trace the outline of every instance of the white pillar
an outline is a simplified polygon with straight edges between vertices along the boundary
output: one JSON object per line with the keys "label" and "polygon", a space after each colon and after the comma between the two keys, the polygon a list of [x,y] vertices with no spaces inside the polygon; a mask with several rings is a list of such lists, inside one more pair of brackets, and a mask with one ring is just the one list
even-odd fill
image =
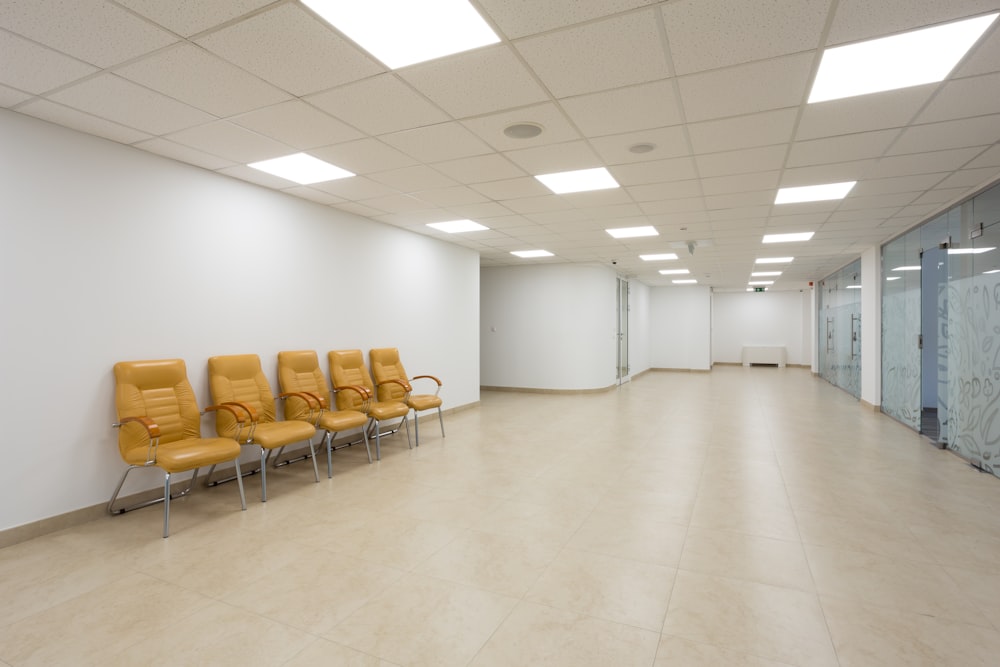
{"label": "white pillar", "polygon": [[882,273],[880,248],[875,246],[863,251],[861,258],[861,275],[862,293],[861,316],[862,320],[861,331],[861,401],[876,410],[880,407],[881,397],[881,303]]}

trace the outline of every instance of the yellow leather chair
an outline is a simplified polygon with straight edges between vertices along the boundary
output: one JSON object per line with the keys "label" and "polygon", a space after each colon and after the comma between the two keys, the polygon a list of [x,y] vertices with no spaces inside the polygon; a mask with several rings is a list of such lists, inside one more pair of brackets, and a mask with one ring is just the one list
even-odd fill
{"label": "yellow leather chair", "polygon": [[345,387],[350,386],[363,387],[368,395],[363,399],[355,392],[337,392],[336,397],[337,408],[341,410],[354,410],[366,412],[370,419],[370,429],[374,431],[376,443],[376,458],[380,461],[380,440],[381,434],[380,426],[383,421],[401,418],[401,424],[406,428],[408,447],[412,447],[410,442],[407,419],[409,408],[405,403],[398,401],[388,401],[376,400],[374,386],[365,365],[362,350],[339,350],[328,352],[328,358],[331,379],[334,387]]}
{"label": "yellow leather chair", "polygon": [[[201,438],[200,413],[193,390],[187,378],[185,362],[180,359],[161,360],[120,362],[114,366],[116,404],[119,452],[128,467],[122,476],[108,504],[109,513],[118,514],[164,501],[163,538],[169,536],[170,501],[193,491],[200,467],[232,461],[236,467],[242,509],[247,510],[238,459],[242,448],[233,439],[220,437]],[[128,475],[133,469],[157,466],[164,471],[164,497],[123,508],[115,508],[114,504]],[[195,471],[186,490],[171,496],[171,475],[190,470]],[[207,410],[236,411],[234,406],[212,406]]]}
{"label": "yellow leather chair", "polygon": [[[327,454],[328,479],[332,477],[332,442],[337,433],[360,428],[370,464],[372,460],[365,426],[369,416],[363,411],[348,409],[329,410],[330,396],[325,377],[320,368],[317,353],[311,350],[298,351],[283,351],[278,353],[278,373],[281,390],[287,394],[284,412],[286,420],[295,419],[308,422],[325,432],[323,441]],[[334,396],[343,391],[354,393],[363,400],[367,399],[367,391],[360,387],[333,387]]]}
{"label": "yellow leather chair", "polygon": [[[416,445],[419,446],[419,412],[437,408],[442,437],[445,437],[441,408],[442,400],[438,394],[443,383],[436,377],[431,375],[419,375],[409,378],[400,360],[397,348],[379,348],[370,350],[371,369],[378,392],[378,400],[393,400],[405,402],[414,412],[415,434]],[[412,394],[412,382],[419,379],[432,380],[437,386],[434,394]]]}
{"label": "yellow leather chair", "polygon": [[217,411],[216,416],[216,429],[219,436],[232,438],[242,445],[260,447],[261,500],[266,503],[266,463],[271,452],[297,442],[308,441],[312,455],[315,479],[318,484],[319,478],[312,438],[316,430],[311,424],[301,421],[277,421],[275,401],[258,356],[253,354],[214,356],[208,360],[209,381],[214,403],[238,407],[239,417],[229,412]]}

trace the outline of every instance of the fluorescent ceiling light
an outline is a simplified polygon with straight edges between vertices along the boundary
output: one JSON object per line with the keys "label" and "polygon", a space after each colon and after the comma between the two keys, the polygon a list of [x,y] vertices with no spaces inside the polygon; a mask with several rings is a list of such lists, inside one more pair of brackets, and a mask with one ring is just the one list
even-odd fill
{"label": "fluorescent ceiling light", "polygon": [[793,261],[795,257],[767,257],[763,258],[757,258],[754,263],[762,264],[789,263]]}
{"label": "fluorescent ceiling light", "polygon": [[856,183],[855,181],[807,186],[779,188],[774,204],[778,205],[783,204],[833,200],[842,199],[846,196]]}
{"label": "fluorescent ceiling light", "polygon": [[462,233],[466,232],[488,230],[489,228],[466,218],[461,220],[457,220],[433,223],[428,223],[427,226],[446,233]]}
{"label": "fluorescent ceiling light", "polygon": [[846,289],[860,289],[863,287],[860,285],[848,285],[847,284]]}
{"label": "fluorescent ceiling light", "polygon": [[390,68],[394,69],[499,42],[501,40],[467,0],[368,0],[353,2],[338,0],[303,0],[303,4]]}
{"label": "fluorescent ceiling light", "polygon": [[752,272],[750,277],[764,277],[775,276],[779,276],[783,273],[780,271],[762,271],[758,272]]}
{"label": "fluorescent ceiling light", "polygon": [[795,233],[773,234],[764,235],[762,242],[765,243],[776,243],[791,242],[808,241],[814,236],[814,232],[804,232],[802,233]]}
{"label": "fluorescent ceiling light", "polygon": [[534,177],[556,194],[564,194],[577,192],[616,188],[621,187],[605,167],[537,175]]}
{"label": "fluorescent ceiling light", "polygon": [[657,230],[651,226],[641,226],[638,227],[607,229],[605,231],[614,238],[630,238],[650,236],[658,236]]}
{"label": "fluorescent ceiling light", "polygon": [[820,65],[808,102],[814,103],[938,82],[944,79],[996,18],[998,13],[987,15],[867,41],[826,49],[823,54]]}
{"label": "fluorescent ceiling light", "polygon": [[355,176],[354,173],[340,168],[304,153],[298,153],[282,157],[250,163],[246,166],[304,185]]}
{"label": "fluorescent ceiling light", "polygon": [[697,279],[676,279],[671,281],[674,284],[695,284],[698,282]]}
{"label": "fluorescent ceiling light", "polygon": [[893,281],[901,279],[901,277],[897,276],[890,276],[885,279],[888,281]]}
{"label": "fluorescent ceiling light", "polygon": [[543,250],[527,250],[523,251],[511,251],[511,254],[523,258],[536,258],[553,256],[553,253]]}
{"label": "fluorescent ceiling light", "polygon": [[996,249],[995,247],[980,247],[978,248],[948,248],[948,255],[974,254],[980,254],[992,251]]}
{"label": "fluorescent ceiling light", "polygon": [[770,281],[764,280],[766,281],[750,281],[749,280],[748,285],[754,286],[765,285],[774,285],[774,280]]}
{"label": "fluorescent ceiling light", "polygon": [[893,268],[892,271],[920,271],[922,267],[914,265],[915,266],[901,266]]}
{"label": "fluorescent ceiling light", "polygon": [[662,270],[658,270],[661,275],[681,275],[688,274],[691,272],[687,269],[666,269]]}
{"label": "fluorescent ceiling light", "polygon": [[662,253],[660,254],[647,254],[639,256],[641,260],[646,261],[676,260],[678,259],[677,253]]}

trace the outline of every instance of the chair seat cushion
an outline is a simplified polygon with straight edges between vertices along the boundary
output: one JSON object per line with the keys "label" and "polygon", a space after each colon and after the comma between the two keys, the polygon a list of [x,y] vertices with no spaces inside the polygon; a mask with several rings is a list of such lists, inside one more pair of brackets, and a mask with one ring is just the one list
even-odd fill
{"label": "chair seat cushion", "polygon": [[442,404],[442,400],[439,396],[427,394],[420,394],[416,395],[411,395],[408,400],[408,403],[410,407],[417,411],[421,411],[440,407]]}
{"label": "chair seat cushion", "polygon": [[328,431],[334,432],[338,432],[363,426],[368,421],[368,416],[361,412],[351,410],[325,411],[321,416],[319,422],[319,427]]}
{"label": "chair seat cushion", "polygon": [[400,402],[390,401],[374,402],[370,407],[369,415],[380,421],[406,416],[409,411],[409,406]]}
{"label": "chair seat cushion", "polygon": [[270,422],[258,424],[254,433],[254,442],[266,449],[270,449],[284,446],[312,438],[315,433],[315,428],[307,422],[299,421],[283,421],[281,422]]}
{"label": "chair seat cushion", "polygon": [[[156,451],[156,465],[168,473],[181,472],[236,459],[240,454],[240,445],[230,438],[189,438],[166,443],[161,443]],[[130,450],[127,463],[134,465],[144,465],[147,452],[146,447],[137,447]]]}

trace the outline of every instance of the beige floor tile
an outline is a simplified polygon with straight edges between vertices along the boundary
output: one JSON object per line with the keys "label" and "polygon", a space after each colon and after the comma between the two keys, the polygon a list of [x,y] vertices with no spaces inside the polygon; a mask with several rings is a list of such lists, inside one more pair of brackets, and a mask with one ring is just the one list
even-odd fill
{"label": "beige floor tile", "polygon": [[909,524],[909,528],[920,544],[923,550],[942,565],[958,567],[971,570],[990,571],[994,569],[997,561],[996,554],[1000,552],[1000,531],[989,531],[974,523],[963,525],[953,522],[948,525]]}
{"label": "beige floor tile", "polygon": [[[1000,630],[1000,574],[993,570],[986,572],[975,571],[952,567],[946,567],[945,570],[958,587],[959,594],[965,599],[971,601],[978,606],[985,619],[989,620],[997,630]],[[983,622],[976,625],[985,625]]]}
{"label": "beige floor tile", "polygon": [[473,667],[508,667],[514,665],[531,665],[535,667],[606,667],[611,665],[636,666],[651,665],[655,654],[658,638],[657,633],[527,602],[520,602],[470,664]]}
{"label": "beige floor tile", "polygon": [[496,629],[514,606],[516,599],[422,575],[407,574],[323,636],[328,639],[355,649],[399,664],[437,666],[466,665]]}
{"label": "beige floor tile", "polygon": [[547,547],[560,548],[565,545],[579,528],[589,513],[586,508],[555,506],[526,502],[516,499],[501,503],[496,509],[483,515],[480,521],[474,528],[481,531],[526,539]]}
{"label": "beige floor tile", "polygon": [[479,522],[481,516],[499,506],[504,500],[496,497],[467,493],[445,488],[434,488],[416,498],[410,498],[397,503],[385,511],[389,513],[422,520],[448,524],[454,526],[470,527]]}
{"label": "beige floor tile", "polygon": [[281,664],[295,655],[315,639],[312,635],[283,625],[223,603],[215,602],[170,626],[166,631],[134,644],[109,660],[107,664],[126,666],[141,664],[146,665],[272,665]]}
{"label": "beige floor tile", "polygon": [[1000,635],[995,630],[975,625],[966,625],[947,618],[894,610],[823,596],[821,601],[842,667],[867,667],[873,665],[904,665],[908,667],[992,667],[1000,654]]}
{"label": "beige floor tile", "polygon": [[525,597],[527,601],[658,632],[662,626],[676,572],[675,568],[569,549],[564,549],[537,581]]}
{"label": "beige floor tile", "polygon": [[679,565],[680,569],[714,575],[723,576],[807,591],[815,593],[815,587],[801,543],[711,529],[691,527],[688,531]]}
{"label": "beige floor tile", "polygon": [[672,487],[659,491],[649,491],[626,484],[614,487],[601,497],[596,509],[606,512],[612,512],[624,516],[635,514],[655,516],[663,521],[680,525],[687,525],[692,515],[697,494],[697,479],[689,490]]}
{"label": "beige floor tile", "polygon": [[318,638],[301,651],[294,657],[283,664],[283,667],[398,667],[396,664],[324,639]]}
{"label": "beige floor tile", "polygon": [[782,662],[820,667],[838,665],[817,595],[791,589],[756,583],[679,571],[675,583],[663,629],[665,634]]}
{"label": "beige floor tile", "polygon": [[665,521],[655,514],[651,515],[619,512],[612,509],[599,508],[592,513],[568,542],[567,547],[579,550],[675,568],[679,561],[687,527]]}
{"label": "beige floor tile", "polygon": [[653,667],[789,667],[788,663],[778,662],[708,644],[702,644],[665,634],[661,639]]}
{"label": "beige floor tile", "polygon": [[428,575],[467,585],[500,594],[521,598],[559,554],[559,549],[525,538],[470,530],[437,552],[415,568],[415,573]]}
{"label": "beige floor tile", "polygon": [[807,511],[795,511],[803,543],[830,548],[870,553],[922,562],[935,562],[933,557],[922,549],[912,532],[903,523],[878,520],[857,516],[852,517]]}
{"label": "beige floor tile", "polygon": [[691,525],[697,527],[738,532],[746,534],[788,541],[799,541],[800,537],[794,513],[789,507],[784,507],[766,499],[758,502],[750,493],[743,498],[735,499],[731,496],[721,500],[708,496],[699,495],[692,514]]}
{"label": "beige floor tile", "polygon": [[952,619],[963,623],[992,625],[984,620],[980,611],[973,602],[961,596],[952,580],[941,566],[872,554],[806,545],[806,552],[818,590],[822,595],[843,598],[902,611]]}

